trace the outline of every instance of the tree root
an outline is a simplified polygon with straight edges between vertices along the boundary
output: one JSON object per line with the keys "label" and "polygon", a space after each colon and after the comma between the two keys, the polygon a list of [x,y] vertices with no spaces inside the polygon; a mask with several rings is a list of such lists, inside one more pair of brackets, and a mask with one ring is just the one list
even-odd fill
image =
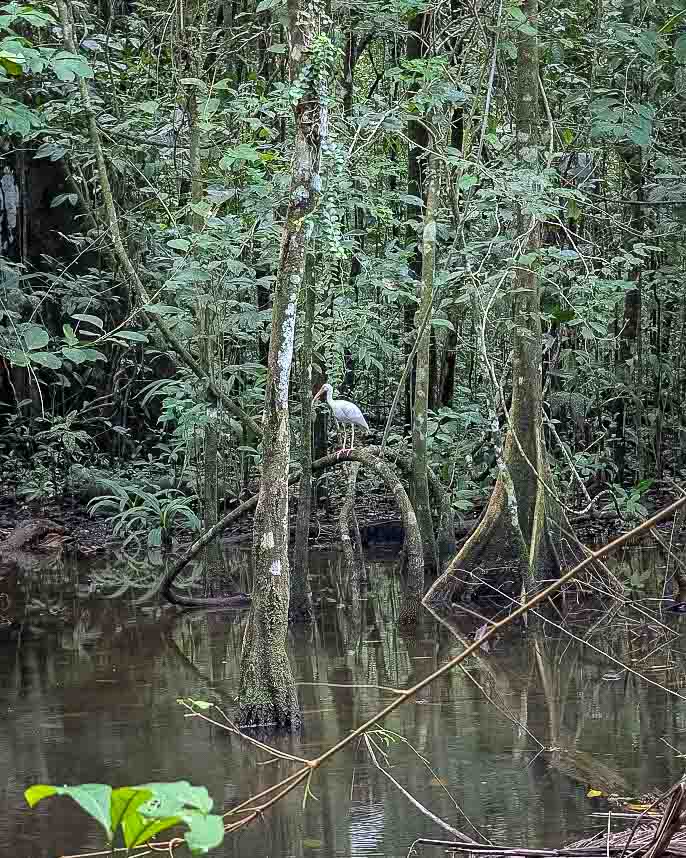
{"label": "tree root", "polygon": [[[316,473],[347,462],[357,462],[376,473],[383,481],[390,493],[395,497],[401,516],[405,533],[405,545],[407,558],[406,577],[406,619],[411,620],[414,612],[410,605],[416,604],[417,610],[422,597],[424,586],[424,567],[422,543],[415,514],[405,489],[390,465],[366,449],[353,449],[331,454],[312,462],[312,472]],[[207,544],[220,535],[232,524],[256,507],[258,498],[254,496],[221,518],[215,525],[200,536],[166,573],[160,584],[161,594],[173,604],[183,607],[236,607],[237,598],[242,599],[241,605],[246,603],[243,596],[199,598],[185,596],[173,587],[173,582],[180,573],[203,549]],[[295,484],[301,475],[297,473],[289,477],[289,485]]]}

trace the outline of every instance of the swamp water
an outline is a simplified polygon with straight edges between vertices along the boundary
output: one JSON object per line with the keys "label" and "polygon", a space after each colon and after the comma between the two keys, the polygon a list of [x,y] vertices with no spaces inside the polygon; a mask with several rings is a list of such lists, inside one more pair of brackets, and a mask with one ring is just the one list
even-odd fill
{"label": "swamp water", "polygon": [[[99,830],[67,800],[52,799],[30,812],[22,792],[31,783],[107,782],[116,785],[182,779],[207,786],[219,810],[255,794],[293,770],[289,762],[274,762],[238,739],[199,720],[185,717],[177,697],[215,701],[231,713],[237,689],[239,656],[247,612],[183,613],[141,599],[161,570],[139,567],[136,589],[127,588],[124,566],[67,565],[20,577],[6,598],[35,613],[30,621],[45,634],[34,639],[0,642],[0,857],[5,858],[51,858],[102,849]],[[684,767],[675,750],[686,751],[686,712],[684,619],[665,614],[671,634],[628,605],[610,618],[597,613],[598,624],[589,641],[681,696],[670,695],[549,626],[543,636],[515,634],[497,640],[390,716],[383,725],[405,739],[386,748],[393,776],[423,804],[469,835],[476,829],[499,845],[558,846],[606,827],[606,818],[591,815],[605,807],[586,796],[589,788],[630,796],[665,788],[680,777]],[[355,607],[341,608],[336,597],[337,559],[314,555],[314,589],[325,594],[313,631],[292,633],[289,648],[305,722],[300,736],[275,740],[282,749],[303,757],[315,757],[392,699],[392,689],[409,687],[459,651],[480,624],[467,616],[451,630],[426,612],[414,637],[402,636],[396,625],[399,597],[396,572],[388,555],[369,563],[372,584]],[[450,837],[426,818],[374,767],[364,746],[345,750],[315,775],[305,810],[299,790],[211,854],[255,858],[290,856],[405,856],[416,837]],[[662,561],[650,552],[635,552],[624,560],[644,570]],[[108,587],[109,599],[93,593],[93,580]],[[227,555],[234,568],[246,570],[244,557]],[[421,847],[423,854],[442,855],[441,848]],[[47,620],[62,617],[63,623],[51,629]]]}

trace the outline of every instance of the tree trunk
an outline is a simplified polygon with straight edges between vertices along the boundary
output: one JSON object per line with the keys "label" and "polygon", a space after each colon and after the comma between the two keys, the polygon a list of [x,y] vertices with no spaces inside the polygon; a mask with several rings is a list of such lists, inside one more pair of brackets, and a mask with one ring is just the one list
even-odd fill
{"label": "tree trunk", "polygon": [[309,581],[309,537],[312,497],[312,370],[313,340],[316,294],[314,285],[308,275],[304,299],[305,309],[303,329],[303,339],[300,357],[300,388],[299,392],[301,409],[300,457],[301,473],[299,488],[294,551],[294,569],[291,575],[291,582],[289,616],[291,622],[310,622],[312,618],[312,599]]}
{"label": "tree trunk", "polygon": [[288,0],[289,75],[292,83],[299,79],[304,92],[294,106],[295,143],[290,194],[280,253],[274,293],[263,424],[263,467],[253,531],[254,580],[253,603],[243,645],[239,694],[240,723],[245,724],[267,724],[288,727],[298,725],[300,718],[296,690],[285,648],[289,603],[289,557],[288,483],[290,452],[289,408],[289,380],[292,361],[298,293],[304,282],[307,245],[307,217],[313,211],[321,184],[319,168],[322,141],[327,129],[326,106],[321,96],[322,83],[308,62],[313,42],[319,31],[320,9],[318,4],[304,6],[300,0]]}
{"label": "tree trunk", "polygon": [[[516,268],[513,299],[514,339],[512,400],[508,430],[503,452],[497,451],[499,468],[497,482],[482,520],[448,568],[428,592],[425,601],[430,605],[450,600],[459,586],[458,573],[475,573],[476,595],[495,596],[494,588],[519,596],[539,578],[558,568],[557,546],[561,511],[544,487],[551,479],[543,436],[541,363],[542,343],[539,281],[534,270],[522,261]],[[522,7],[531,31],[518,33],[517,91],[516,114],[518,156],[520,163],[535,165],[538,159],[538,53],[537,34],[538,0],[526,0]],[[520,205],[517,215],[517,233],[525,238],[522,249],[523,254],[537,254],[541,238],[541,224]],[[486,352],[486,344],[482,341],[482,357],[488,369],[490,365]],[[493,436],[498,437],[497,417]],[[491,370],[492,381],[497,388],[497,382]]]}
{"label": "tree trunk", "polygon": [[433,301],[433,288],[436,246],[436,214],[439,196],[439,168],[435,158],[429,157],[428,185],[422,244],[422,272],[421,299],[415,318],[415,323],[419,340],[416,355],[416,375],[412,438],[414,455],[412,479],[413,501],[420,529],[424,551],[425,567],[433,572],[438,568],[437,554],[428,484],[427,423],[429,401],[431,324],[425,321],[431,317]]}
{"label": "tree trunk", "polygon": [[[417,202],[408,204],[407,212],[408,220],[422,220],[422,203],[426,189],[426,156],[429,145],[429,135],[425,121],[409,120],[407,128],[407,132],[410,143],[408,150],[408,195],[416,198]],[[407,62],[425,58],[429,54],[430,13],[419,13],[410,20],[406,51]],[[411,335],[414,329],[414,304],[407,302],[404,307],[405,347],[405,356],[407,361],[411,350]],[[409,425],[412,421],[412,407],[414,399],[415,373],[414,366],[406,378],[405,401],[405,422]],[[411,273],[418,282],[421,278],[422,259],[420,247],[417,246],[410,261]],[[409,225],[407,235],[407,241],[416,246],[415,226]]]}

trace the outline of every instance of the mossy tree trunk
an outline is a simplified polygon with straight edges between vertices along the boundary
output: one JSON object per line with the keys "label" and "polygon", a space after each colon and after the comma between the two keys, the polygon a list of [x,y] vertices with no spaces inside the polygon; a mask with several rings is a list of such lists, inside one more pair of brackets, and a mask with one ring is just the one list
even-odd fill
{"label": "mossy tree trunk", "polygon": [[289,541],[288,486],[290,451],[289,406],[289,383],[293,352],[298,293],[304,283],[307,246],[307,218],[313,211],[321,184],[319,169],[322,141],[327,125],[326,109],[320,87],[308,62],[310,50],[319,31],[320,4],[288,0],[289,77],[292,83],[298,80],[302,94],[294,106],[295,138],[291,186],[274,292],[263,423],[263,468],[253,530],[254,579],[253,604],[243,643],[239,697],[240,723],[245,724],[266,724],[287,727],[296,726],[300,719],[296,690],[285,648],[289,605]]}
{"label": "mossy tree trunk", "polygon": [[[557,570],[559,565],[557,549],[562,512],[546,489],[551,478],[544,441],[542,415],[542,333],[540,307],[540,284],[534,267],[541,240],[541,223],[521,204],[516,215],[523,259],[517,261],[513,283],[512,309],[514,324],[512,399],[508,431],[502,451],[498,453],[499,469],[497,481],[486,510],[478,526],[446,570],[428,592],[425,599],[429,605],[449,601],[460,587],[462,574],[476,573],[486,584],[476,586],[476,595],[495,596],[493,586],[517,597],[532,587],[540,577]],[[537,36],[538,0],[526,0],[522,8],[529,25],[526,32],[518,32],[516,119],[518,160],[532,166],[531,183],[533,193],[537,183],[535,166],[539,160],[538,105],[538,82],[539,66]]]}
{"label": "mossy tree trunk", "polygon": [[431,318],[434,294],[433,290],[436,246],[436,215],[439,197],[439,164],[433,156],[429,156],[429,163],[427,173],[428,183],[422,242],[421,292],[419,306],[414,319],[419,339],[416,355],[416,379],[415,383],[412,440],[413,446],[412,497],[421,533],[426,568],[434,572],[438,567],[437,551],[429,492],[428,477],[427,420],[429,407]]}
{"label": "mossy tree trunk", "polygon": [[313,335],[316,299],[316,292],[308,273],[304,297],[304,312],[302,347],[300,353],[300,388],[299,392],[301,411],[300,455],[301,475],[299,485],[294,552],[294,569],[291,575],[291,582],[289,616],[291,622],[309,622],[312,618],[312,598],[309,580],[309,537],[312,497],[312,377]]}

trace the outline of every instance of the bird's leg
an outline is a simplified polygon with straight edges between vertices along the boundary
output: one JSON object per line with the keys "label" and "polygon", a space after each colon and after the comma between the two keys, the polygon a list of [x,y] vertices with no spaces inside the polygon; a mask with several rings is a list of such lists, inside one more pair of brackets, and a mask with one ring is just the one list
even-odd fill
{"label": "bird's leg", "polygon": [[351,438],[351,444],[350,449],[352,452],[352,450],[354,446],[354,428],[355,424],[351,424],[351,429],[352,433]]}
{"label": "bird's leg", "polygon": [[343,444],[341,448],[337,451],[337,457],[341,457],[340,456],[345,450],[346,439],[346,435],[345,424],[341,424],[342,426]]}

